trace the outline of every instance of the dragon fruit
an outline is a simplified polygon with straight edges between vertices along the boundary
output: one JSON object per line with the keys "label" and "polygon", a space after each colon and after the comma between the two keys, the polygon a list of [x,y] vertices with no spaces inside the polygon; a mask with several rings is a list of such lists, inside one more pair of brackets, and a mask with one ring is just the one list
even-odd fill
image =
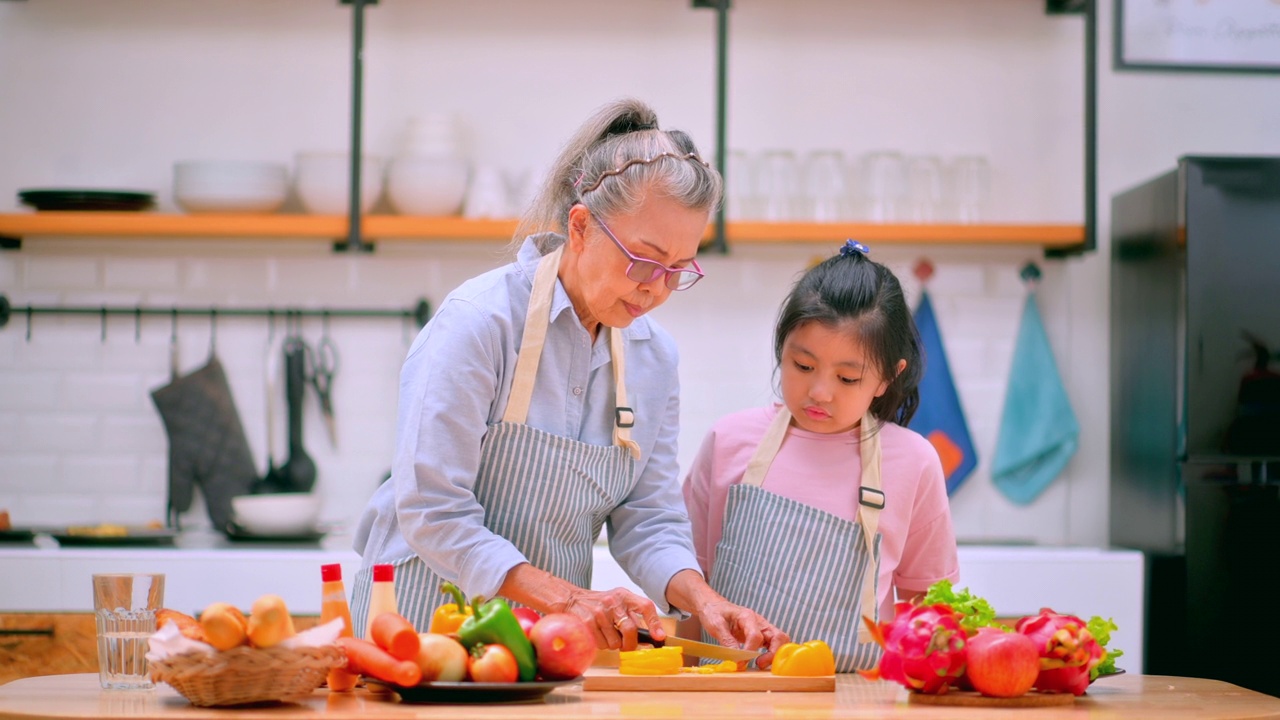
{"label": "dragon fruit", "polygon": [[1033,687],[1043,692],[1071,693],[1077,696],[1084,694],[1090,682],[1090,670],[1101,663],[1106,656],[1106,652],[1089,631],[1086,622],[1075,616],[1059,614],[1048,608],[1042,608],[1039,615],[1024,617],[1017,622],[1016,630],[1032,639],[1040,650],[1041,660],[1041,670]]}
{"label": "dragon fruit", "polygon": [[918,606],[903,601],[895,606],[894,620],[878,624],[864,617],[864,621],[876,642],[884,649],[878,668],[859,673],[869,679],[883,679],[898,682],[908,689],[930,694],[942,694],[964,672],[966,657],[966,636],[959,624],[957,614],[946,604]]}

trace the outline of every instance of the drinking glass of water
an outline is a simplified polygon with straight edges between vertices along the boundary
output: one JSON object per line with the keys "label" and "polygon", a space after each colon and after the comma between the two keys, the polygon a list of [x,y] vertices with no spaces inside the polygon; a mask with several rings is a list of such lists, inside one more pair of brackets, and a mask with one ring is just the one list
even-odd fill
{"label": "drinking glass of water", "polygon": [[156,613],[163,607],[164,575],[157,573],[122,573],[118,574],[93,574],[93,585],[100,677],[101,686],[106,689],[149,689],[153,687],[145,655],[148,650],[148,639],[156,630]]}

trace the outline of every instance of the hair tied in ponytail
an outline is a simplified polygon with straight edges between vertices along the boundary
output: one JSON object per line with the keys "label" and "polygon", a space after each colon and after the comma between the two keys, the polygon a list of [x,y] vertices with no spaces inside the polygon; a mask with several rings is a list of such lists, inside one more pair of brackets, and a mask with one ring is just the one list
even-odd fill
{"label": "hair tied in ponytail", "polygon": [[846,257],[858,254],[865,256],[869,255],[869,247],[862,243],[848,238],[840,249],[840,255]]}

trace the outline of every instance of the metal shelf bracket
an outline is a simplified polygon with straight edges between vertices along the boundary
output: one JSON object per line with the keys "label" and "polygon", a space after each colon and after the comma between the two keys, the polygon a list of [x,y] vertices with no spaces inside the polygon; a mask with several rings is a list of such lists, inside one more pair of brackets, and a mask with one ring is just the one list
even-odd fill
{"label": "metal shelf bracket", "polygon": [[[726,123],[728,14],[732,0],[691,0],[693,8],[707,8],[715,10],[717,15],[716,49],[717,53],[716,106],[716,166],[723,179],[726,175]],[[716,215],[714,236],[708,247],[722,254],[727,254],[728,250],[725,234],[725,201],[721,203]]]}

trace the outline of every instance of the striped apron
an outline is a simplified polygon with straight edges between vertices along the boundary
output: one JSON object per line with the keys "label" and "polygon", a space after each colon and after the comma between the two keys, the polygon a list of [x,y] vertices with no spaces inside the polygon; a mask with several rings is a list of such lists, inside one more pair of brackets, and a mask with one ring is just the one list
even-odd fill
{"label": "striped apron", "polygon": [[[590,588],[593,564],[592,547],[609,513],[629,494],[635,483],[634,468],[640,448],[629,436],[635,417],[626,400],[624,356],[621,331],[608,327],[615,388],[616,411],[612,445],[598,446],[546,432],[525,424],[548,325],[562,246],[541,259],[536,273],[507,407],[501,421],[489,427],[481,443],[481,452],[474,492],[478,503],[484,508],[484,527],[512,542],[532,565],[581,587]],[[395,562],[395,591],[399,612],[421,632],[427,632],[435,607],[453,600],[439,592],[443,581],[420,557],[414,555]],[[366,627],[372,570],[360,570],[353,584],[351,608],[354,628]]]}
{"label": "striped apron", "polygon": [[863,613],[878,621],[877,580],[879,557],[878,511],[885,505],[881,489],[878,423],[869,413],[861,420],[861,486],[856,523],[761,488],[764,477],[785,437],[792,416],[784,406],[769,427],[747,468],[742,481],[728,489],[722,537],[718,544],[709,584],[729,601],[755,610],[799,642],[820,639],[830,645],[835,655],[837,673],[876,667],[881,652],[861,623]]}

